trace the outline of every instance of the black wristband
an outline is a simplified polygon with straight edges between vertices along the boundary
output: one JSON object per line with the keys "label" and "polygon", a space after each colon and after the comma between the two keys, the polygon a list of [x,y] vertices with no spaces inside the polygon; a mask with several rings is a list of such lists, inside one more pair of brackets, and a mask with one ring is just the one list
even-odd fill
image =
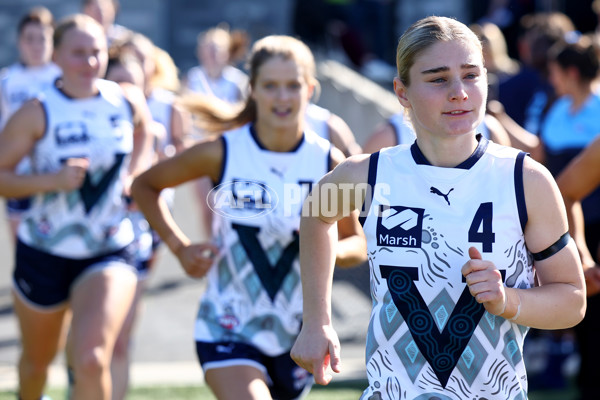
{"label": "black wristband", "polygon": [[571,237],[568,232],[564,233],[555,243],[551,245],[547,248],[537,253],[531,253],[535,261],[540,261],[548,258],[555,254],[565,247],[568,243]]}

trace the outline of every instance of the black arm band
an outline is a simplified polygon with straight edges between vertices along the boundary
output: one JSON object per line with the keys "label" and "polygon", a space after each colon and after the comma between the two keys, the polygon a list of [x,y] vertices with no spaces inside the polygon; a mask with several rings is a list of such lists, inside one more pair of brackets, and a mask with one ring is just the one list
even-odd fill
{"label": "black arm band", "polygon": [[571,237],[568,232],[564,233],[555,243],[551,245],[547,248],[537,253],[531,253],[535,261],[540,261],[548,258],[555,254],[565,247],[568,243]]}

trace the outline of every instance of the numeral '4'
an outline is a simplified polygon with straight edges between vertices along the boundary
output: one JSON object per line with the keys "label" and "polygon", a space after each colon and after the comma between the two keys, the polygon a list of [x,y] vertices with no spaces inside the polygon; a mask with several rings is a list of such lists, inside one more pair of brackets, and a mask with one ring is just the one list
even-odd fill
{"label": "numeral '4'", "polygon": [[482,243],[482,252],[492,252],[492,246],[495,241],[495,234],[492,229],[493,207],[491,202],[481,203],[476,212],[468,232],[468,238],[469,242],[478,242]]}

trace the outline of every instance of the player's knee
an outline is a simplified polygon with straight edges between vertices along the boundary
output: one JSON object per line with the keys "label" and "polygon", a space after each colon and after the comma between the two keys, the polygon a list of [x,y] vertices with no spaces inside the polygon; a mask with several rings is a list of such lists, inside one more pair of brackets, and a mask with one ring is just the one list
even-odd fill
{"label": "player's knee", "polygon": [[83,351],[74,357],[73,363],[75,374],[77,379],[84,377],[95,379],[99,377],[103,372],[109,368],[110,357],[106,354],[106,350],[100,347],[95,348]]}
{"label": "player's knee", "polygon": [[129,338],[124,335],[120,335],[115,344],[113,351],[113,356],[112,354],[113,359],[123,359],[128,357],[129,347]]}

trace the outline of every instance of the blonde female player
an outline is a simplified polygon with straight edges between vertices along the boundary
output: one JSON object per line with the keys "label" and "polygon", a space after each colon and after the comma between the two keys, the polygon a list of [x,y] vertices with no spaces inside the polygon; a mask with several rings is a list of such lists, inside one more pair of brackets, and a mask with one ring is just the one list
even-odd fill
{"label": "blonde female player", "polygon": [[[415,144],[387,148],[370,155],[352,156],[320,181],[320,185],[348,190],[345,203],[338,193],[338,210],[351,211],[365,205],[361,219],[367,240],[371,277],[373,308],[367,336],[366,364],[369,383],[361,399],[453,399],[478,398],[527,399],[527,378],[521,350],[528,327],[555,329],[570,327],[582,320],[586,307],[585,290],[581,266],[574,242],[569,239],[567,219],[559,190],[546,169],[517,150],[492,143],[475,132],[484,115],[487,86],[481,43],[466,25],[446,17],[428,17],[413,24],[399,40],[397,56],[398,78],[393,79],[396,96],[407,111],[417,136]],[[327,384],[332,377],[325,371],[329,364],[336,373],[341,367],[339,340],[331,324],[331,277],[335,244],[334,223],[343,215],[316,213],[321,207],[312,207],[313,215],[302,217],[300,235],[300,253],[304,307],[303,326],[291,354],[298,364],[314,374],[316,383]],[[328,200],[309,197],[314,202]]]}
{"label": "blonde female player", "polygon": [[[343,159],[342,153],[310,130],[305,129],[305,109],[316,84],[314,59],[308,47],[299,40],[286,36],[268,36],[254,43],[250,59],[250,94],[244,108],[236,114],[223,115],[224,108],[215,108],[213,100],[204,98],[188,105],[207,131],[226,133],[198,144],[174,157],[156,165],[135,180],[132,193],[141,210],[189,275],[196,277],[207,276],[207,288],[201,300],[195,331],[197,353],[208,384],[218,399],[297,399],[311,387],[312,377],[291,360],[289,352],[301,325],[302,303],[298,259],[298,233],[301,203],[313,184]],[[176,224],[159,194],[162,190],[203,176],[209,177],[217,185],[211,206],[215,213],[211,243],[192,243]],[[349,217],[339,223],[340,236],[344,237],[336,255],[340,265],[357,264],[365,259],[366,247],[356,219]]]}

